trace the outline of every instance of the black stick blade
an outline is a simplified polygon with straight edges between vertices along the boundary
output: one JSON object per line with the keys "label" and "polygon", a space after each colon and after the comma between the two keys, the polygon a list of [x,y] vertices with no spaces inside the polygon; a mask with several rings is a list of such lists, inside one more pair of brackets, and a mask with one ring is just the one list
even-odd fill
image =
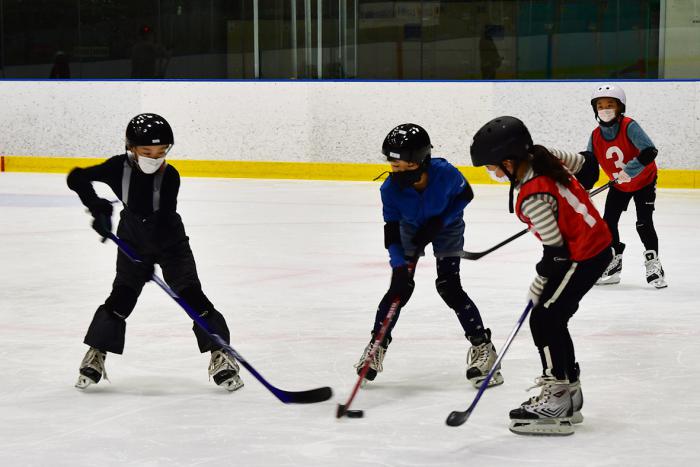
{"label": "black stick blade", "polygon": [[446,420],[446,424],[453,427],[460,426],[468,420],[470,413],[469,409],[466,411],[454,411],[450,413]]}
{"label": "black stick blade", "polygon": [[338,404],[336,414],[336,418],[341,418],[345,416],[349,418],[364,418],[364,410],[349,410],[346,405],[342,404]]}
{"label": "black stick blade", "polygon": [[461,256],[463,259],[472,260],[477,260],[484,256],[486,254],[483,252],[476,252],[462,251]]}
{"label": "black stick blade", "polygon": [[332,398],[332,389],[329,387],[322,387],[310,390],[294,392],[285,390],[283,398],[284,398],[283,402],[288,403],[305,404],[322,402]]}

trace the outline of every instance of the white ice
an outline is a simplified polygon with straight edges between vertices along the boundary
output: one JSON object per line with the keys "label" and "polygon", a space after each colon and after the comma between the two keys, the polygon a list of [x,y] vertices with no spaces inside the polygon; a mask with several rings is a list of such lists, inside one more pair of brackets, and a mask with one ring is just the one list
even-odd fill
{"label": "white ice", "polygon": [[[179,202],[206,294],[229,321],[233,346],[274,385],[291,391],[331,385],[335,396],[325,403],[297,406],[281,404],[244,369],[245,388],[229,394],[207,379],[208,356],[199,354],[186,314],[154,284],[148,284],[128,323],[125,354],[107,356],[109,380],[81,392],[73,387],[86,346],[81,342],[95,309],[108,296],[114,272],[115,245],[100,242],[89,226],[90,219],[62,175],[2,173],[0,183],[0,466],[268,465],[273,466],[478,466],[482,465],[641,466],[695,465],[700,459],[700,343],[699,280],[700,191],[660,190],[655,217],[669,288],[657,291],[645,283],[641,244],[635,230],[633,208],[622,217],[621,234],[627,244],[621,285],[594,288],[570,323],[582,369],[585,422],[566,438],[521,437],[508,432],[508,412],[533,394],[524,392],[541,369],[526,323],[503,361],[504,385],[487,391],[469,420],[457,429],[444,424],[451,410],[465,410],[477,392],[463,377],[467,345],[456,318],[435,292],[432,255],[418,263],[416,290],[396,328],[383,373],[355,399],[352,407],[366,411],[363,419],[335,419],[336,403],[345,402],[356,379],[353,367],[367,342],[376,306],[388,286],[389,268],[384,250],[378,183],[203,179],[183,178]],[[462,261],[462,283],[477,304],[499,349],[520,315],[539,254],[539,243],[529,235],[477,261]],[[475,185],[476,198],[466,210],[466,250],[481,251],[523,228],[507,211],[507,188]]]}

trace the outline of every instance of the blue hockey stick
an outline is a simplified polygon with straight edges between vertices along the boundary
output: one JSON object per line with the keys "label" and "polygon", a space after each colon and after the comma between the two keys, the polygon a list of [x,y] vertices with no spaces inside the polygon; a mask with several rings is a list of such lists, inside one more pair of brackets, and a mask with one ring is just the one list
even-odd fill
{"label": "blue hockey stick", "polygon": [[[155,282],[172,298],[180,305],[194,322],[207,333],[211,340],[239,362],[264,386],[276,397],[282,402],[286,404],[291,403],[313,403],[325,401],[332,397],[332,391],[330,387],[322,387],[305,391],[285,391],[274,386],[270,383],[259,373],[234,349],[229,344],[224,341],[222,337],[215,333],[203,319],[156,274],[154,273],[151,278]],[[112,240],[125,255],[134,263],[142,263],[140,257],[122,240],[112,233],[107,237]]]}
{"label": "blue hockey stick", "polygon": [[483,394],[495,372],[500,368],[500,363],[512,342],[525,320],[527,316],[533,307],[532,301],[529,301],[527,306],[518,320],[514,328],[507,339],[491,370],[483,381],[473,401],[466,411],[454,411],[450,413],[446,420],[446,424],[450,426],[459,426],[466,422]]}

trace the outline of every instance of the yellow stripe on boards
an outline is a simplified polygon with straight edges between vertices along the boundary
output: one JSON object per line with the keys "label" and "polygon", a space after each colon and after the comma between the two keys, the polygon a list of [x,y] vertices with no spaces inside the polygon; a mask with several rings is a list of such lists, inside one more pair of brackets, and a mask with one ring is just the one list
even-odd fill
{"label": "yellow stripe on boards", "polygon": [[106,160],[103,158],[74,158],[52,157],[18,156],[4,156],[4,172],[30,172],[53,173],[68,173],[73,167],[86,167],[98,164]]}
{"label": "yellow stripe on boards", "polygon": [[[371,181],[383,172],[390,169],[389,164],[320,163],[312,162],[276,162],[188,160],[168,159],[169,163],[176,167],[183,177],[209,177],[234,178],[318,180],[357,181]],[[98,158],[14,156],[3,156],[5,172],[14,172],[68,173],[73,167],[86,167],[104,162],[105,158]],[[700,170],[659,169],[659,188],[700,188]],[[458,168],[472,184],[496,184],[482,167],[460,166]],[[607,179],[602,171],[598,185],[604,184]]]}
{"label": "yellow stripe on boards", "polygon": [[323,180],[358,181],[370,181],[389,168],[388,164],[319,163],[307,162],[269,162],[247,161],[212,161],[190,160],[171,160],[169,161],[183,176],[202,177],[277,179]]}
{"label": "yellow stripe on boards", "polygon": [[[317,163],[305,162],[278,162],[189,160],[168,159],[168,163],[177,168],[181,175],[187,177],[253,178],[262,179],[338,180],[351,181],[371,181],[384,171],[390,169],[388,164]],[[86,167],[100,163],[107,159],[84,158],[36,157],[30,156],[4,156],[6,172],[25,172],[68,173],[73,167]]]}

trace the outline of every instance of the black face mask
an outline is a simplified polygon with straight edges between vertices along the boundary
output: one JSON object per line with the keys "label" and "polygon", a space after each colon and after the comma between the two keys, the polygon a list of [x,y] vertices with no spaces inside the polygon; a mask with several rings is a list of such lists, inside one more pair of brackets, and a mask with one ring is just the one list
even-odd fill
{"label": "black face mask", "polygon": [[404,189],[412,186],[419,181],[423,172],[420,167],[418,169],[406,171],[398,172],[392,172],[390,176],[392,181],[398,185],[400,189]]}

